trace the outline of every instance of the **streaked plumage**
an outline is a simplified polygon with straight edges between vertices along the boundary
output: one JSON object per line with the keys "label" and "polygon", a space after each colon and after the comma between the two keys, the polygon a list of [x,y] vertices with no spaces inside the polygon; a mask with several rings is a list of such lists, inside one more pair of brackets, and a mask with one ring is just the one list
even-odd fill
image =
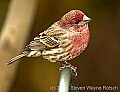
{"label": "streaked plumage", "polygon": [[[43,32],[38,35],[40,36],[35,37],[33,41],[31,41],[29,45],[26,46],[22,54],[14,58],[7,62],[7,64],[11,64],[12,63],[18,59],[25,56],[28,57],[37,57],[42,55],[43,57],[51,62],[64,61],[70,60],[74,58],[79,55],[79,54],[83,52],[83,50],[87,47],[89,40],[90,33],[89,32],[88,23],[90,20],[84,13],[79,10],[72,10],[64,15],[60,20],[56,22],[52,25],[46,30]],[[87,19],[84,19],[85,18]]]}

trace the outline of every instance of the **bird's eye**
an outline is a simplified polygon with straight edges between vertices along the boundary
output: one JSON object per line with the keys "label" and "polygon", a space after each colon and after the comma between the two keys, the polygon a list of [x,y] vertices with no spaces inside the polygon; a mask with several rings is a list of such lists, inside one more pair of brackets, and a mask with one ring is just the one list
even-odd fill
{"label": "bird's eye", "polygon": [[81,21],[76,21],[75,24],[77,24]]}

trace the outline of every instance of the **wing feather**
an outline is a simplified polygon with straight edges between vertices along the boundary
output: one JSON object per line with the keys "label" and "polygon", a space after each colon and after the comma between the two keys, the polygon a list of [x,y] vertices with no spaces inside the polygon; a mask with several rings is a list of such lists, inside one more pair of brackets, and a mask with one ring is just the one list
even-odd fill
{"label": "wing feather", "polygon": [[40,42],[41,42],[45,45],[51,48],[55,47],[60,45],[61,35],[65,34],[65,30],[60,29],[56,28],[52,27],[54,28],[50,27],[51,28],[47,28],[49,29],[39,34],[40,36]]}
{"label": "wing feather", "polygon": [[33,41],[31,41],[29,45],[26,46],[25,50],[43,50],[48,49],[51,48],[49,49],[54,48],[62,45],[59,44],[61,44],[61,40],[62,36],[67,32],[63,29],[60,29],[58,26],[56,29],[56,26],[52,26],[50,27],[46,30],[43,32],[38,35],[40,36],[35,37]]}

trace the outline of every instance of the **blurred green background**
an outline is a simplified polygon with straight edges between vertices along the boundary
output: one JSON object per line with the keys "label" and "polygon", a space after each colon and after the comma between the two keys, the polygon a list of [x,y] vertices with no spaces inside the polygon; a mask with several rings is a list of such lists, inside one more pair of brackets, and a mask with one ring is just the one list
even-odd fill
{"label": "blurred green background", "polygon": [[[31,34],[28,39],[28,43],[25,44],[27,44],[36,36],[41,32],[48,28],[48,27],[56,21],[60,19],[65,13],[73,9],[77,9],[81,10],[93,20],[89,24],[91,35],[90,42],[88,47],[81,55],[74,59],[69,62],[78,67],[78,71],[77,82],[78,86],[84,86],[93,85],[91,86],[115,85],[119,87],[120,89],[120,1],[118,0],[65,0],[40,0],[39,5],[39,7],[36,16],[35,22],[32,28]],[[50,86],[58,86],[59,76],[60,75],[58,70],[60,66],[56,63],[51,63],[41,57],[38,58],[23,58],[20,63],[18,67],[16,77],[10,92],[52,92],[52,90],[50,90]],[[2,24],[4,20],[7,9],[9,2],[9,0],[0,0],[0,29],[2,26]],[[114,92],[116,91],[111,91]]]}

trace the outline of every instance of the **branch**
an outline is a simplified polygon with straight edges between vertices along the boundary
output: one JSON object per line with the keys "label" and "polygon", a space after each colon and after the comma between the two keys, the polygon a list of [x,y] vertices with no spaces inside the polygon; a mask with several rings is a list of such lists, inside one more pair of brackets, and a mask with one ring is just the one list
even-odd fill
{"label": "branch", "polygon": [[6,66],[6,62],[21,51],[25,44],[28,36],[30,32],[31,27],[33,23],[38,4],[39,4],[38,0],[11,0],[6,17],[2,30],[0,37],[0,92],[7,92],[10,88],[13,85],[11,85],[14,79],[15,72],[17,67],[18,63],[14,64],[10,66]]}

